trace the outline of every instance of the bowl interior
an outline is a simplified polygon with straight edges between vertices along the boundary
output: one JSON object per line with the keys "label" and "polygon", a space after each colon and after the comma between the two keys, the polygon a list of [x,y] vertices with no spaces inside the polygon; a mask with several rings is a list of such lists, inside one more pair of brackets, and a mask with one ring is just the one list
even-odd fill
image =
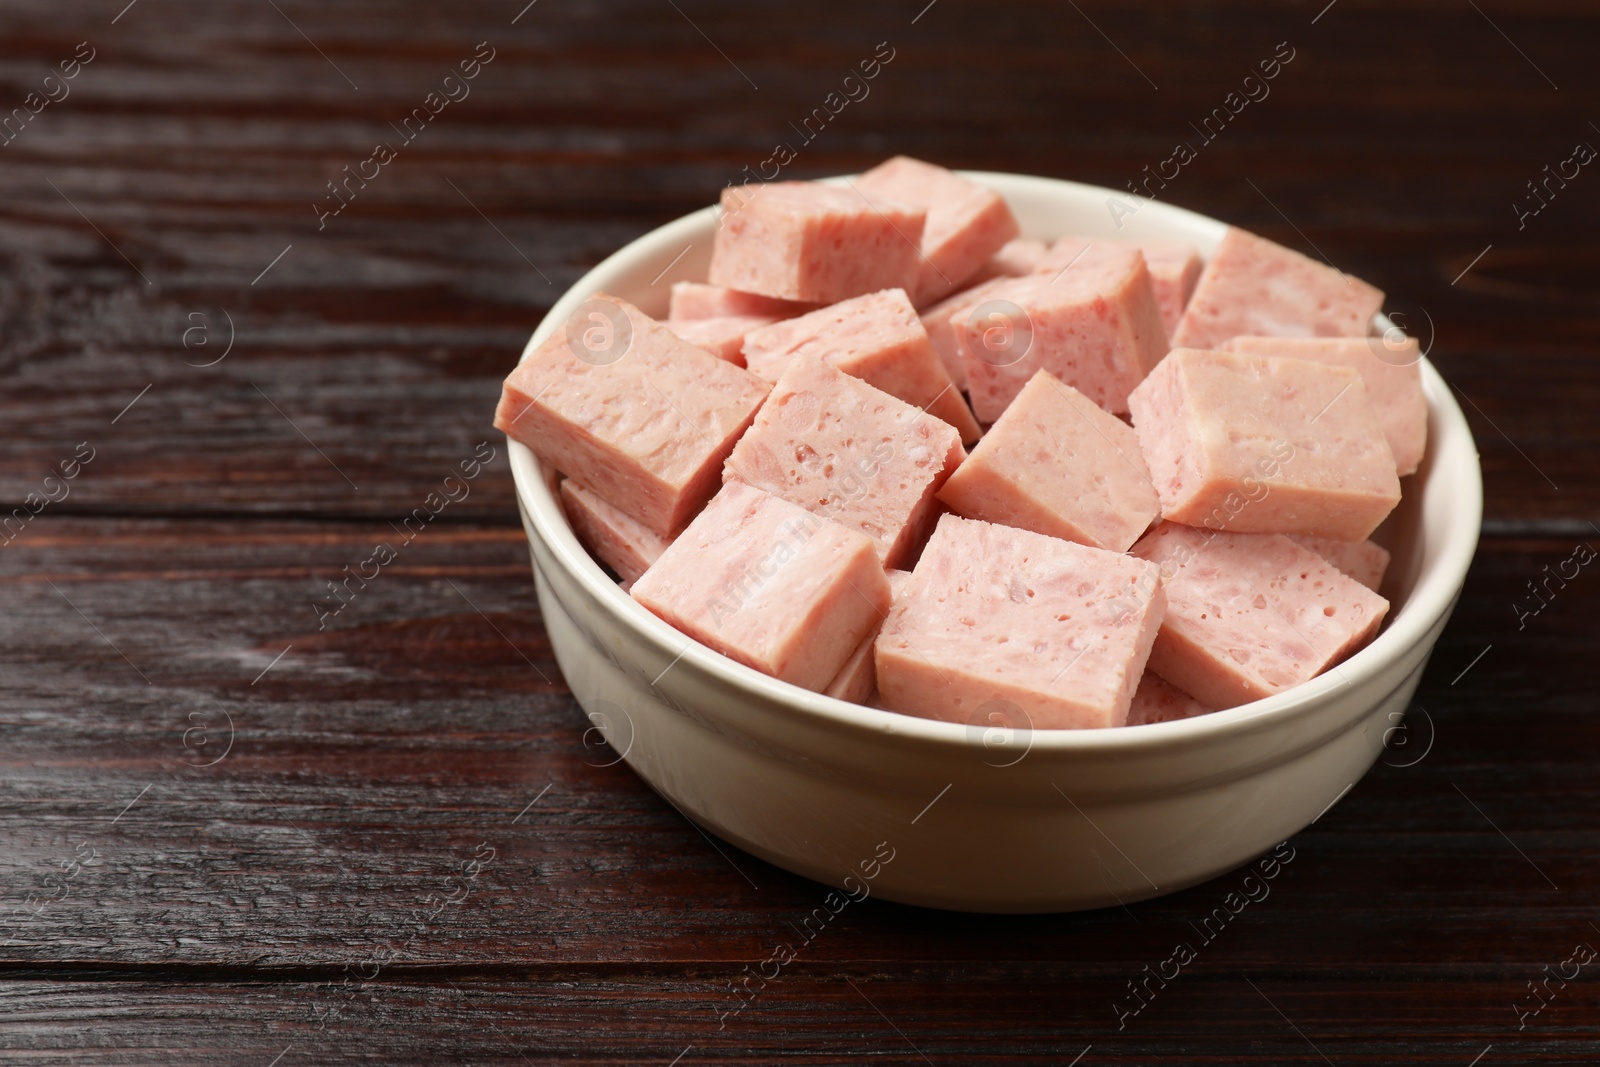
{"label": "bowl interior", "polygon": [[[1476,450],[1462,413],[1434,368],[1424,358],[1422,370],[1429,411],[1428,449],[1420,471],[1402,481],[1403,500],[1374,536],[1393,556],[1381,593],[1392,602],[1383,630],[1373,642],[1333,671],[1265,700],[1177,722],[1098,730],[1038,730],[1033,747],[1109,748],[1177,743],[1201,733],[1238,728],[1259,717],[1292,710],[1349,683],[1417,644],[1454,602],[1475,549],[1481,520],[1481,479]],[[1067,234],[1184,242],[1209,255],[1226,230],[1226,224],[1183,209],[1102,188],[1052,179],[986,172],[962,172],[1000,191],[1011,205],[1025,236],[1048,240]],[[718,212],[714,205],[683,217],[637,239],[595,267],[556,303],[528,341],[524,358],[597,289],[626,299],[653,316],[664,317],[673,281],[705,279]],[[554,556],[634,636],[660,648],[668,660],[678,655],[686,638],[626,595],[578,543],[559,504],[553,477],[525,446],[511,440],[509,446],[520,505]],[[887,729],[931,741],[962,745],[970,743],[966,727],[846,703],[780,682],[691,641],[682,658],[754,696],[782,701],[798,714],[821,715],[838,723],[875,731]]]}

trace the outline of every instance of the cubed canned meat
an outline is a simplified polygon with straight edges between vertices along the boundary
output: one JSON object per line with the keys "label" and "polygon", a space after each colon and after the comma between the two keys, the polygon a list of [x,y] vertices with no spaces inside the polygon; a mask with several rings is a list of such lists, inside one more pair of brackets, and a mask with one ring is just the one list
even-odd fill
{"label": "cubed canned meat", "polygon": [[1132,554],[1159,566],[1168,608],[1149,660],[1149,670],[1208,705],[1221,710],[1270,696],[1307,681],[1340,662],[1375,636],[1389,603],[1339,571],[1321,557],[1284,536],[1214,532],[1167,522],[1134,546]]}
{"label": "cubed canned meat", "polygon": [[1218,348],[1234,336],[1255,335],[1301,337],[1367,335],[1384,300],[1383,292],[1363,281],[1264,238],[1230,226],[1202,272],[1170,344],[1174,347]]}
{"label": "cubed canned meat", "polygon": [[1392,452],[1359,375],[1348,368],[1287,358],[1180,349],[1169,354],[1130,397],[1133,422],[1166,519],[1191,525],[1249,533],[1288,533],[1352,540],[1367,538],[1401,499]]}
{"label": "cubed canned meat", "polygon": [[558,469],[663,537],[676,533],[719,488],[723,462],[760,407],[769,386],[765,381],[685,341],[626,301],[601,293],[583,304],[506,377],[494,425]]}
{"label": "cubed canned meat", "polygon": [[1195,246],[1174,242],[1133,242],[1110,238],[1070,235],[1057,240],[1035,264],[1034,271],[1053,273],[1062,270],[1092,245],[1106,245],[1138,249],[1145,259],[1160,312],[1165,335],[1169,337],[1174,333],[1205,264]]}
{"label": "cubed canned meat", "polygon": [[1015,710],[1001,717],[1011,725],[1034,729],[1071,729],[1122,726],[1166,607],[1157,568],[1143,561],[1035,533],[945,514],[880,631],[874,649],[880,698],[887,708],[911,715],[982,726],[994,706]]}
{"label": "cubed canned meat", "polygon": [[1346,575],[1374,592],[1379,590],[1391,557],[1389,551],[1370,540],[1356,541],[1343,541],[1300,535],[1291,535],[1292,540],[1315,553]]}
{"label": "cubed canned meat", "polygon": [[656,561],[670,542],[601,498],[572,478],[566,478],[560,483],[560,493],[565,513],[578,539],[593,556],[616,572],[625,590]]}
{"label": "cubed canned meat", "polygon": [[1112,551],[1124,552],[1160,517],[1160,505],[1133,429],[1042,369],[1035,375],[939,491],[939,499],[958,515],[1021,528]]}
{"label": "cubed canned meat", "polygon": [[1215,710],[1162,679],[1147,668],[1133,696],[1126,725],[1132,726],[1174,721],[1208,714]]}
{"label": "cubed canned meat", "polygon": [[997,277],[1019,277],[1033,272],[1046,254],[1048,247],[1044,241],[1028,238],[1015,238],[1004,245],[986,262],[967,284],[972,285]]}
{"label": "cubed canned meat", "polygon": [[876,678],[873,657],[873,646],[877,635],[875,631],[860,642],[835,677],[823,691],[824,695],[856,704],[867,704],[876,692]]}
{"label": "cubed canned meat", "polygon": [[995,253],[1018,234],[1018,226],[1008,204],[998,192],[944,168],[904,156],[896,156],[864,173],[855,182],[856,187],[875,200],[879,198],[926,209],[926,223],[921,236],[922,259],[916,285],[908,289],[919,307],[943,298],[967,283]]}
{"label": "cubed canned meat", "polygon": [[884,566],[897,568],[914,555],[934,517],[935,493],[965,456],[957,432],[946,423],[809,355],[793,356],[747,432],[727,460],[724,478],[741,480],[864,533],[873,540]]}
{"label": "cubed canned meat", "polygon": [[742,483],[730,481],[631,588],[633,598],[686,635],[756,670],[814,691],[821,691],[832,681],[860,642],[877,628],[892,602],[888,583],[869,538]]}
{"label": "cubed canned meat", "polygon": [[816,357],[954,426],[964,441],[976,441],[981,431],[960,391],[953,384],[906,293],[898,288],[858,297],[751,331],[743,341],[744,365],[768,381],[776,381],[793,356],[803,354]]}
{"label": "cubed canned meat", "polygon": [[1195,289],[1204,264],[1196,248],[1188,244],[1163,242],[1140,242],[1137,246],[1146,260],[1166,333],[1169,339],[1174,335]]}
{"label": "cubed canned meat", "polygon": [[749,332],[779,321],[773,316],[724,316],[712,318],[685,320],[669,320],[665,325],[679,337],[702,348],[721,359],[739,366],[746,366],[742,348]]}
{"label": "cubed canned meat", "polygon": [[[866,705],[876,697],[876,676],[874,654],[874,645],[878,631],[876,627],[858,646],[825,691],[825,695],[853,703]],[[909,572],[893,569],[885,572],[889,582],[891,597],[896,596],[910,576]]]}
{"label": "cubed canned meat", "polygon": [[920,312],[920,318],[933,346],[957,387],[966,390],[967,383],[960,342],[957,334],[958,324],[964,323],[970,312],[990,294],[1012,280],[1010,275],[991,279],[954,294]]}
{"label": "cubed canned meat", "polygon": [[989,291],[964,317],[951,319],[960,346],[973,409],[980,422],[993,423],[1037,370],[1045,369],[1115,415],[1128,411],[1128,395],[1166,353],[1165,335],[1147,266],[1137,250],[1097,244],[1056,273],[1041,272],[1010,280]]}
{"label": "cubed canned meat", "polygon": [[700,282],[680,281],[671,284],[668,323],[705,319],[754,316],[768,317],[773,321],[814,310],[815,304],[779,299]]}
{"label": "cubed canned meat", "polygon": [[915,289],[921,268],[920,243],[926,217],[925,210],[879,198],[870,200],[856,189],[810,182],[777,182],[724,189],[721,216],[715,233],[709,275],[711,284],[788,300],[827,304],[887,288]]}
{"label": "cubed canned meat", "polygon": [[1254,355],[1279,356],[1350,367],[1362,376],[1369,398],[1377,412],[1401,477],[1416,472],[1425,452],[1428,416],[1420,369],[1421,351],[1416,339],[1383,335],[1358,338],[1283,338],[1243,336],[1230,339],[1227,350]]}

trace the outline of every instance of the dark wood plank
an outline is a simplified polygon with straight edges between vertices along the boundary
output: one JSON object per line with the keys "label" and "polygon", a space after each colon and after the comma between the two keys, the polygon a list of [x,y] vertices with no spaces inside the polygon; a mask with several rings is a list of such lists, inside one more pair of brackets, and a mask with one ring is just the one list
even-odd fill
{"label": "dark wood plank", "polygon": [[[314,1029],[334,998],[350,1038],[404,1059],[420,1038],[397,1021],[427,1017],[429,1038],[489,1059],[508,1054],[500,1036],[463,1037],[459,1028],[489,1017],[510,1034],[533,1011],[546,1055],[600,1061],[703,1046],[708,1057],[899,1055],[894,1036],[843,979],[853,979],[928,1055],[1056,1057],[1089,1045],[1125,1063],[1190,1040],[1238,1062],[1293,1062],[1306,1051],[1242,979],[1248,977],[1339,1062],[1444,1062],[1464,1047],[1503,1041],[1571,1063],[1592,1052],[1593,999],[1577,987],[1535,1034],[1517,1035],[1513,1009],[1527,981],[1595,934],[1586,921],[1593,852],[1595,701],[1556,682],[1595,643],[1600,586],[1576,580],[1520,631],[1512,607],[1526,580],[1573,549],[1566,541],[1491,542],[1423,685],[1409,742],[1368,778],[1293,845],[1297,854],[1269,897],[1202,950],[1193,974],[1121,1033],[1110,1004],[1231,888],[1230,878],[1126,909],[1032,919],[954,916],[867,900],[807,948],[802,967],[721,1033],[716,1016],[736,1004],[726,983],[792,935],[791,923],[817,902],[821,888],[727,848],[734,868],[672,810],[582,737],[586,723],[558,683],[536,615],[520,534],[500,529],[436,529],[419,539],[321,636],[307,607],[317,574],[341,565],[384,531],[356,525],[49,520],[5,561],[14,606],[3,631],[11,683],[0,700],[5,749],[0,821],[10,912],[0,967],[40,969],[60,986],[6,985],[41,1036],[64,1002],[92,1015],[120,1003],[172,1021],[209,1009],[201,974],[243,998],[251,1028],[328,1050],[347,1039]],[[173,1041],[204,1062],[211,1030],[194,1043],[141,1023],[121,1051]],[[650,1028],[637,1046],[581,1040],[583,1029]],[[170,976],[153,985],[94,984],[105,968]],[[1427,995],[1427,1018],[1396,1022]],[[279,650],[292,651],[252,684]]]}
{"label": "dark wood plank", "polygon": [[[1560,85],[1558,93],[1475,11],[1439,4],[1396,13],[1346,0],[1315,23],[1292,4],[1149,14],[1155,7],[1077,13],[1022,5],[982,14],[947,1],[915,23],[889,2],[783,13],[757,31],[724,5],[697,5],[691,17],[734,62],[724,61],[669,4],[531,12],[514,27],[503,13],[424,9],[400,19],[389,4],[283,7],[332,62],[325,62],[270,5],[241,5],[225,31],[192,2],[134,7],[115,27],[88,20],[67,30],[51,3],[10,4],[1,19],[18,96],[86,34],[99,51],[72,89],[9,144],[0,178],[0,419],[24,432],[0,460],[0,500],[15,505],[81,440],[100,456],[59,509],[76,514],[258,513],[393,516],[414,507],[424,471],[468,452],[486,433],[498,384],[543,310],[584,269],[650,226],[710,201],[723,184],[762,160],[880,40],[896,51],[863,98],[799,151],[793,176],[853,170],[900,149],[959,164],[1062,176],[1120,188],[1164,155],[1283,39],[1296,51],[1264,100],[1248,106],[1160,195],[1275,237],[1384,285],[1465,396],[1484,451],[1492,521],[1560,523],[1600,515],[1592,408],[1596,201],[1579,180],[1521,230],[1511,206],[1528,182],[1592,132],[1581,109],[1593,13],[1569,5],[1493,16]],[[479,39],[497,50],[471,88],[321,231],[313,207],[331,178],[362,158]],[[458,514],[481,521],[511,516],[503,467]],[[1405,41],[1405,63],[1371,43]],[[1494,246],[1456,285],[1451,282],[1488,245]],[[1086,17],[1128,52],[1125,61]]]}
{"label": "dark wood plank", "polygon": [[[1600,207],[1588,168],[1521,226],[1513,204],[1581,138],[1596,145],[1593,5],[1475,3],[986,4],[886,0],[751,10],[722,0],[461,5],[14,1],[0,11],[0,118],[85,39],[97,50],[70,90],[0,150],[0,516],[87,441],[96,458],[0,553],[0,994],[4,1059],[35,1063],[556,1062],[990,1062],[1111,1063],[1595,1063],[1594,987],[1576,980],[1520,1031],[1516,1006],[1593,928],[1596,590],[1587,571],[1530,618],[1527,583],[1600,530],[1596,410]],[[1111,1005],[1221,898],[1229,879],[1125,909],[1038,918],[963,917],[867,901],[849,911],[746,1011],[728,1019],[730,981],[785,939],[821,889],[728,848],[724,857],[590,738],[552,663],[528,576],[502,444],[487,427],[499,380],[554,297],[625,241],[696,206],[790,140],[795,178],[860,169],[897,150],[955,165],[1046,174],[1119,188],[1169,153],[1282,40],[1297,50],[1284,72],[1160,196],[1253,229],[1383,285],[1462,397],[1484,458],[1488,539],[1419,694],[1406,744],[1294,843],[1297,857],[1274,887],[1122,1031]],[[484,441],[500,453],[454,504],[323,631],[313,605],[339,569],[360,559]],[[497,51],[474,85],[321,231],[312,204],[484,39]],[[796,127],[881,40],[896,50],[869,92],[803,145]]]}
{"label": "dark wood plank", "polygon": [[[581,970],[535,970],[510,979],[382,977],[373,982],[225,983],[203,987],[182,982],[18,981],[0,987],[10,1026],[0,1043],[25,1063],[212,1064],[291,1062],[445,1062],[481,1064],[646,1063],[814,1064],[849,1062],[1063,1065],[1083,1053],[1082,1064],[1139,1065],[1179,1061],[1261,1065],[1383,1064],[1410,1067],[1461,1067],[1492,1046],[1482,1062],[1592,1064],[1600,1045],[1593,1028],[1576,1021],[1598,1008],[1593,986],[1573,986],[1547,1010],[1552,1022],[1511,1035],[1488,1008],[1500,999],[1500,990],[1473,980],[1440,980],[1391,989],[1380,1002],[1362,980],[1284,984],[1237,973],[1189,979],[1150,1006],[1166,1012],[1111,1034],[1093,1016],[1103,989],[1049,969],[1015,968],[1025,985],[939,975],[910,967],[893,974],[870,962],[842,967],[800,964],[766,1005],[718,1030],[717,1001],[694,970],[620,976]],[[1428,1021],[1440,1009],[1464,1012],[1481,1009],[1473,1023],[1445,1032]]]}

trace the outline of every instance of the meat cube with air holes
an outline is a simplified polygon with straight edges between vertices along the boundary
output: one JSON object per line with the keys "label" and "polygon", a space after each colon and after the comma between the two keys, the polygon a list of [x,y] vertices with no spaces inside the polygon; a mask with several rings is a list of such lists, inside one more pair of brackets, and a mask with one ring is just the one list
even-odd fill
{"label": "meat cube with air holes", "polygon": [[1388,602],[1286,536],[1217,532],[1167,522],[1134,546],[1131,554],[1158,565],[1167,598],[1167,611],[1149,660],[1149,670],[1203,702],[1220,710],[1264,698],[1306,681],[1341,662],[1373,637],[1386,613]]}
{"label": "meat cube with air holes", "polygon": [[1354,368],[1362,377],[1394,455],[1399,476],[1415,473],[1425,452],[1428,416],[1420,369],[1421,350],[1416,339],[1391,335],[1356,338],[1306,338],[1234,337],[1226,345],[1227,350],[1256,355],[1289,357]]}
{"label": "meat cube with air holes", "polygon": [[658,558],[670,542],[601,498],[571,477],[560,483],[560,493],[565,513],[578,539],[594,557],[617,573],[625,590]]}
{"label": "meat cube with air holes", "polygon": [[768,317],[773,320],[790,317],[814,309],[814,304],[784,300],[700,282],[680,281],[671,284],[668,321],[674,323],[693,320],[753,316]]}
{"label": "meat cube with air holes", "polygon": [[1383,302],[1384,292],[1356,278],[1264,238],[1230,226],[1202,272],[1170,344],[1174,347],[1217,348],[1235,336],[1256,335],[1300,337],[1367,335]]}
{"label": "meat cube with air holes", "polygon": [[1343,573],[1374,592],[1379,590],[1391,557],[1388,551],[1370,540],[1358,541],[1338,541],[1326,538],[1290,535],[1296,543],[1314,552]]}
{"label": "meat cube with air holes", "polygon": [[751,426],[728,457],[723,477],[746,482],[870,536],[885,567],[899,567],[915,553],[934,518],[935,494],[948,475],[966,456],[953,427],[813,357],[793,356]]}
{"label": "meat cube with air holes", "polygon": [[[873,649],[877,633],[876,629],[860,643],[830,684],[824,691],[825,695],[857,704],[866,704],[876,695],[876,676]],[[910,579],[910,572],[892,569],[885,572],[889,582],[891,596],[897,595],[906,580]]]}
{"label": "meat cube with air holes", "polygon": [[958,515],[1021,528],[1118,553],[1127,550],[1160,516],[1160,504],[1132,428],[1044,370],[1038,371],[940,490],[939,499]]}
{"label": "meat cube with air holes", "polygon": [[881,198],[926,209],[926,223],[921,236],[920,273],[914,286],[906,287],[919,307],[943,298],[969,281],[997,251],[1018,234],[1018,225],[1007,203],[998,192],[944,168],[902,155],[879,164],[855,180],[856,187],[875,200]]}
{"label": "meat cube with air holes", "polygon": [[1017,707],[1033,730],[1122,726],[1166,607],[1157,569],[1144,561],[1034,533],[947,514],[942,517],[911,577],[897,597],[874,645],[879,697],[887,708],[907,714],[955,722],[980,723],[985,706],[1001,700]]}
{"label": "meat cube with air holes", "polygon": [[1215,710],[1146,669],[1133,697],[1126,725],[1133,726],[1180,720],[1210,713]]}
{"label": "meat cube with air holes", "polygon": [[926,214],[923,209],[876,198],[871,200],[853,188],[810,182],[777,182],[725,189],[721,195],[722,213],[715,232],[709,275],[711,284],[783,299],[827,304],[887,288],[915,288],[921,267],[920,245]]}
{"label": "meat cube with air holes", "polygon": [[869,538],[740,482],[729,482],[633,586],[630,594],[642,605],[690,637],[756,670],[814,691],[823,691],[865,637],[877,628],[892,602],[888,583]]}
{"label": "meat cube with air holes", "polygon": [[1167,520],[1234,532],[1302,534],[1345,540],[1365,539],[1401,499],[1393,457],[1359,374],[1351,369],[1293,359],[1177,348],[1170,353],[1130,397],[1133,422]]}
{"label": "meat cube with air holes", "polygon": [[1057,240],[1036,263],[1033,271],[1055,273],[1066,267],[1092,245],[1132,248],[1139,250],[1146,262],[1160,311],[1165,334],[1170,337],[1179,322],[1204,265],[1198,252],[1192,245],[1170,242],[1135,242],[1109,238],[1070,235]]}
{"label": "meat cube with air holes", "polygon": [[992,292],[1002,287],[1012,280],[1010,275],[989,280],[957,293],[921,311],[920,317],[932,345],[958,388],[964,390],[967,386],[966,374],[957,332],[958,324],[964,322],[972,310]]}
{"label": "meat cube with air holes", "polygon": [[1165,333],[1148,271],[1141,253],[1132,249],[1098,244],[1069,266],[1056,273],[1041,272],[1011,280],[985,293],[983,299],[953,324],[960,345],[974,413],[982,423],[994,422],[1037,370],[1045,369],[1114,414],[1126,413],[1128,394],[1166,354]]}
{"label": "meat cube with air holes", "polygon": [[626,301],[599,292],[535,347],[506,378],[493,425],[660,536],[675,534],[718,489],[723,462],[756,413],[768,389],[768,383],[682,339]]}
{"label": "meat cube with air holes", "polygon": [[779,321],[773,316],[723,316],[719,317],[687,320],[670,320],[665,324],[678,336],[737,366],[746,366],[742,349],[746,337],[751,331]]}
{"label": "meat cube with air holes", "polygon": [[743,359],[750,371],[775,382],[793,356],[808,353],[956,427],[964,442],[976,441],[981,431],[959,390],[954,387],[906,293],[895,288],[847,300],[806,314],[754,329],[744,338]]}

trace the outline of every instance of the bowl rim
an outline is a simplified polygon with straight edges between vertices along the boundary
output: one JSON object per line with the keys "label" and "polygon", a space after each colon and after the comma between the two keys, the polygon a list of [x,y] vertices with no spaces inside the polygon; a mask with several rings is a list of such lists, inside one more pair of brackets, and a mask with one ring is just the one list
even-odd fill
{"label": "bowl rim", "polygon": [[[1251,733],[1321,705],[1338,692],[1373,680],[1389,664],[1420,643],[1454,604],[1476,550],[1482,519],[1482,469],[1469,425],[1443,378],[1425,355],[1419,362],[1429,411],[1431,477],[1447,478],[1457,495],[1433,565],[1420,573],[1401,610],[1390,614],[1383,629],[1371,643],[1323,674],[1277,694],[1235,707],[1175,721],[1096,729],[1027,728],[1031,752],[1093,753],[1150,751]],[[527,522],[571,578],[622,627],[663,654],[665,663],[687,665],[708,675],[728,689],[835,727],[866,735],[892,733],[907,740],[954,750],[974,745],[968,724],[927,718],[847,702],[779,680],[740,663],[691,638],[648,611],[620,587],[578,541],[537,457],[523,444],[507,436],[515,493]],[[580,303],[612,277],[654,256],[666,259],[717,219],[721,208],[714,204],[677,218],[634,239],[590,269],[557,300],[529,337],[519,363]],[[985,171],[957,172],[1005,192],[1007,187],[1122,197],[1116,190],[1061,179]],[[1221,233],[1229,224],[1171,204],[1152,201],[1140,204],[1140,211],[1155,209],[1153,217]],[[1380,314],[1379,326],[1394,325]]]}

